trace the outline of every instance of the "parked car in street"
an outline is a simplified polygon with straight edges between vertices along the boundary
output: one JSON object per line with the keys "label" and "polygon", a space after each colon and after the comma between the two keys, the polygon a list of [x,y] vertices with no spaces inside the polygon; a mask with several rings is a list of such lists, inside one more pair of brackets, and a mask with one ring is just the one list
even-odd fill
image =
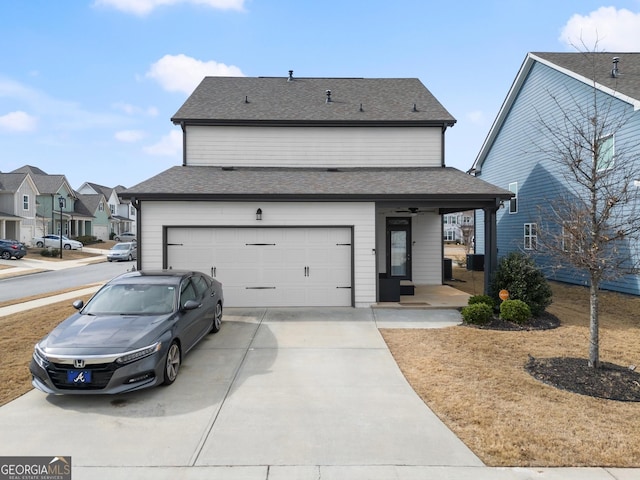
{"label": "parked car in street", "polygon": [[136,241],[136,234],[132,232],[123,232],[123,233],[115,235],[113,240],[120,242],[127,242]]}
{"label": "parked car in street", "polygon": [[137,242],[123,242],[115,244],[108,252],[107,255],[107,259],[109,262],[114,261],[131,261],[137,258]]}
{"label": "parked car in street", "polygon": [[20,259],[26,255],[27,255],[27,250],[24,244],[16,240],[8,239],[0,239],[0,258],[7,260],[11,259],[13,257]]}
{"label": "parked car in street", "polygon": [[[35,237],[31,240],[35,246],[39,248],[45,247],[50,248],[60,248],[61,241],[59,235],[52,234],[39,237]],[[83,248],[83,244],[78,241],[70,239],[63,235],[62,238],[62,248],[68,250],[73,249],[75,250]]]}
{"label": "parked car in street", "polygon": [[85,305],[81,299],[72,304],[78,311],[57,326],[35,346],[30,368],[33,386],[44,392],[52,394],[114,394],[151,387],[161,384],[168,385],[175,381],[184,356],[210,332],[216,333],[221,329],[223,306],[223,292],[221,283],[204,273],[189,271],[164,270],[127,272],[106,283]]}

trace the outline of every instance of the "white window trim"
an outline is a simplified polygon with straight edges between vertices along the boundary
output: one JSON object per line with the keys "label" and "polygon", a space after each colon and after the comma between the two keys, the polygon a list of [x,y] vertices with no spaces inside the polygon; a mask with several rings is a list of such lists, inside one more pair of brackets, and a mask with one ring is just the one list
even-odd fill
{"label": "white window trim", "polygon": [[[524,249],[527,250],[537,250],[537,223],[525,223],[523,227],[523,231]],[[527,226],[528,230],[529,233],[527,233]]]}
{"label": "white window trim", "polygon": [[[518,182],[513,182],[509,183],[509,191],[510,191],[516,195],[514,197],[510,199],[509,204],[509,214],[517,214],[518,212]],[[512,212],[512,206],[515,205],[515,210],[514,208]]]}

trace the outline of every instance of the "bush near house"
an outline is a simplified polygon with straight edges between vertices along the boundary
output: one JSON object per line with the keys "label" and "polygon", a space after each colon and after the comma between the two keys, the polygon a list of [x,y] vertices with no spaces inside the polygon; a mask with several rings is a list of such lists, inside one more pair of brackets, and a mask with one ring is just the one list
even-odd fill
{"label": "bush near house", "polygon": [[499,293],[502,289],[509,291],[509,300],[520,300],[526,303],[534,317],[541,315],[552,302],[552,292],[548,282],[531,258],[519,252],[513,252],[501,259],[489,287],[490,295],[495,299],[499,299]]}
{"label": "bush near house", "polygon": [[495,300],[490,296],[488,295],[472,295],[468,300],[468,305],[478,304],[479,303],[483,303],[488,305],[492,308],[495,308],[496,304]]}
{"label": "bush near house", "polygon": [[461,309],[461,314],[465,323],[476,325],[486,325],[493,316],[493,308],[489,305],[485,303],[473,303]]}
{"label": "bush near house", "polygon": [[76,240],[80,241],[84,246],[103,242],[103,240],[99,239],[95,236],[89,235],[85,235],[77,237],[76,236]]}
{"label": "bush near house", "polygon": [[519,324],[523,324],[529,320],[531,316],[531,312],[529,306],[524,302],[520,300],[504,300],[500,306],[500,318],[504,320],[513,322]]}

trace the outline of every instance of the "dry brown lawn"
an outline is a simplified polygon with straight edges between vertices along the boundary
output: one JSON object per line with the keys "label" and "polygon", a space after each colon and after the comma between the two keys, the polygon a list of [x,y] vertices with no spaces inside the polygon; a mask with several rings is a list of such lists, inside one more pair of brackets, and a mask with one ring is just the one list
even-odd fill
{"label": "dry brown lawn", "polygon": [[[560,318],[562,324],[558,329],[543,331],[493,331],[461,326],[437,330],[382,330],[383,335],[404,375],[421,398],[488,466],[597,466],[640,467],[640,403],[621,402],[598,399],[562,391],[535,380],[524,370],[529,354],[537,358],[565,356],[586,358],[588,350],[588,293],[586,288],[551,282],[555,300],[548,310]],[[640,298],[603,291],[601,305],[601,360],[625,366],[640,364]],[[455,268],[453,276],[466,282],[451,282],[456,287],[474,295],[483,292],[483,272],[471,272]]]}
{"label": "dry brown lawn", "polygon": [[[640,467],[640,404],[597,399],[563,391],[537,381],[524,370],[529,354],[539,358],[563,356],[586,357],[588,346],[588,296],[585,288],[553,283],[554,303],[548,310],[561,319],[562,326],[554,330],[509,332],[484,330],[461,326],[435,330],[403,329],[386,329],[381,331],[404,375],[420,397],[488,466],[595,466]],[[69,300],[58,304],[0,318],[0,386],[0,406],[32,389],[28,367],[34,343],[73,311]],[[623,365],[640,364],[640,297],[603,292],[601,318],[601,360]],[[454,277],[466,281],[452,283],[455,287],[473,294],[483,293],[483,273],[454,268]]]}

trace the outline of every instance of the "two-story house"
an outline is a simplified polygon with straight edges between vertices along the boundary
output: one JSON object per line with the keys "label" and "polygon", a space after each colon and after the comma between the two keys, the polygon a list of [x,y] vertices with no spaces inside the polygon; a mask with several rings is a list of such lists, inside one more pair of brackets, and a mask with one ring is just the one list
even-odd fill
{"label": "two-story house", "polygon": [[[558,219],[544,213],[568,193],[566,173],[551,156],[560,154],[554,148],[552,136],[543,126],[561,125],[569,121],[580,122],[584,125],[593,124],[595,116],[588,118],[583,114],[596,104],[600,109],[598,115],[624,119],[616,130],[603,132],[606,136],[596,140],[606,142],[611,155],[623,152],[627,158],[636,158],[636,173],[640,170],[640,53],[528,53],[476,159],[472,169],[477,177],[513,192],[514,196],[497,214],[498,229],[497,239],[500,257],[516,250],[534,254],[537,262],[549,278],[576,284],[586,284],[588,279],[585,273],[561,264],[538,249],[541,220],[546,224],[546,231],[562,231]],[[640,295],[640,275],[628,275],[621,278],[602,283],[601,288]],[[488,247],[482,228],[476,231],[476,252],[481,253]],[[631,181],[630,190],[640,196],[640,178]],[[482,225],[483,212],[478,212],[476,219],[477,225]]]}
{"label": "two-story house", "polygon": [[[206,77],[171,120],[183,130],[183,164],[165,171],[121,193],[138,209],[139,269],[167,268],[204,270],[223,282],[227,306],[369,306],[378,302],[380,280],[389,279],[421,285],[438,285],[443,283],[443,214],[481,208],[492,219],[501,201],[509,199],[512,193],[445,165],[445,133],[456,121],[418,79],[296,78],[291,71],[288,77]],[[487,250],[487,275],[494,264],[491,246]],[[487,238],[495,237],[495,223],[487,222]]]}
{"label": "two-story house", "polygon": [[10,172],[16,174],[28,174],[35,184],[37,191],[37,196],[35,200],[36,212],[36,218],[33,236],[41,236],[47,234],[60,234],[76,237],[83,235],[91,235],[93,216],[89,210],[79,202],[77,193],[72,188],[64,175],[56,174],[51,175],[36,167],[27,165]]}
{"label": "two-story house", "polygon": [[89,182],[84,182],[78,190],[79,193],[87,195],[98,195],[102,196],[106,199],[108,208],[108,221],[100,221],[98,216],[94,222],[93,233],[96,237],[104,240],[108,239],[112,236],[120,234],[124,232],[135,231],[136,210],[131,205],[130,201],[125,199],[120,198],[119,193],[127,189],[120,185],[112,188]]}
{"label": "two-story house", "polygon": [[0,238],[10,238],[26,243],[30,242],[36,231],[36,205],[39,192],[35,183],[28,173],[0,173]]}

